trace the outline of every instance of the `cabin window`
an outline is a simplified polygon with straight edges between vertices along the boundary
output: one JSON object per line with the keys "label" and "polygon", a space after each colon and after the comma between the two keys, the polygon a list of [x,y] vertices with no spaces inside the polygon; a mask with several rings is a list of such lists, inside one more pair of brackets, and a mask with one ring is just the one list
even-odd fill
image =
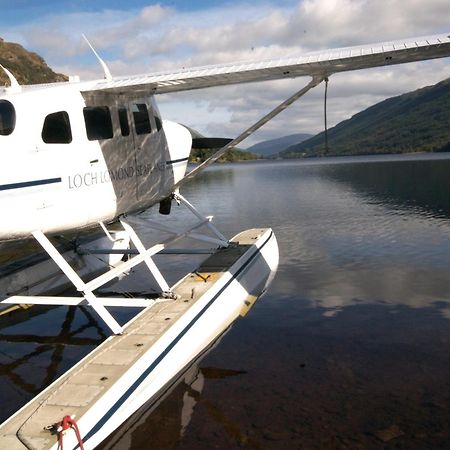
{"label": "cabin window", "polygon": [[43,142],[51,144],[55,144],[57,143],[64,144],[69,144],[72,140],[72,136],[70,122],[68,113],[64,111],[60,111],[47,115],[44,121],[43,129],[41,134]]}
{"label": "cabin window", "polygon": [[101,106],[99,107],[85,107],[83,110],[84,117],[86,126],[87,136],[89,140],[96,140],[109,139],[113,137],[113,129],[110,111],[107,106]]}
{"label": "cabin window", "polygon": [[119,108],[118,110],[119,120],[121,131],[122,136],[129,136],[130,132],[127,110],[124,108]]}
{"label": "cabin window", "polygon": [[160,117],[156,115],[155,116],[155,120],[157,129],[159,132],[162,128],[162,122]]}
{"label": "cabin window", "polygon": [[151,133],[151,128],[149,116],[146,104],[135,104],[132,106],[132,110],[134,121],[136,133],[137,135],[147,134]]}
{"label": "cabin window", "polygon": [[0,100],[0,135],[4,136],[9,135],[14,131],[16,120],[15,108],[9,101],[5,100]]}

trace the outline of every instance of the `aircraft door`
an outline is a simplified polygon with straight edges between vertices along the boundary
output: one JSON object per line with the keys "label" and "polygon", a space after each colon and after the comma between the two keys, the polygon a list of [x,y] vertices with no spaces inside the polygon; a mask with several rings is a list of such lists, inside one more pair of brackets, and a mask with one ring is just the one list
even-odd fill
{"label": "aircraft door", "polygon": [[134,146],[136,162],[135,168],[136,186],[136,194],[139,203],[144,205],[158,196],[163,186],[165,169],[165,155],[166,147],[161,127],[155,118],[153,105],[149,99],[137,99],[130,102],[129,107],[132,118],[132,131],[134,139]]}
{"label": "aircraft door", "polygon": [[[94,93],[84,93],[85,106],[82,110],[86,127],[87,138],[91,143],[91,149],[100,149],[106,167],[100,167],[98,158],[91,156],[88,170],[96,175],[96,180],[105,180],[96,183],[98,196],[103,199],[108,198],[109,193],[103,192],[102,188],[110,184],[105,182],[110,180],[114,191],[116,207],[116,215],[136,208],[137,198],[137,189],[135,173],[136,161],[134,141],[131,123],[131,115],[128,109],[128,99],[122,96],[118,96],[98,92]],[[98,215],[98,211],[92,211],[91,214],[94,218]]]}
{"label": "aircraft door", "polygon": [[132,131],[132,122],[130,114],[126,104],[119,101],[116,105],[116,117],[118,121],[115,125],[116,144],[114,150],[115,159],[116,161],[110,171],[110,176],[113,183],[116,187],[116,192],[118,204],[118,209],[120,212],[130,210],[137,200],[137,186],[135,174],[136,162],[136,155],[134,141],[134,135]]}

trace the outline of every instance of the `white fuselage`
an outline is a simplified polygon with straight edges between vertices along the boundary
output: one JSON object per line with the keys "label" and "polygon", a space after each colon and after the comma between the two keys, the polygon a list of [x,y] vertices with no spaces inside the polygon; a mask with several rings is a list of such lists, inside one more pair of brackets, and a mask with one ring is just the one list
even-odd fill
{"label": "white fuselage", "polygon": [[[94,226],[100,221],[109,222],[124,213],[142,210],[171,195],[171,187],[184,176],[192,141],[189,131],[180,125],[167,121],[162,122],[154,100],[151,96],[136,96],[82,92],[77,84],[65,83],[25,89],[19,92],[0,92],[0,212],[0,240],[18,239],[30,237],[33,231],[39,230],[45,233],[54,233]],[[14,122],[13,130],[8,129],[8,120]],[[14,117],[6,117],[13,110]]]}

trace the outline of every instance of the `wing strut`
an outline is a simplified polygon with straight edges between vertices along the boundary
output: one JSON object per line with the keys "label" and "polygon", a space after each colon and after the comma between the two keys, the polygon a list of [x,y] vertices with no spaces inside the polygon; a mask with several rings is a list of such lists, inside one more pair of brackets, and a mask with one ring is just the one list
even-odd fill
{"label": "wing strut", "polygon": [[229,150],[233,148],[275,117],[293,103],[328,77],[324,75],[318,75],[313,77],[312,80],[304,87],[279,105],[254,124],[248,128],[237,137],[221,148],[210,157],[186,175],[184,178],[174,185],[174,191],[201,172],[206,169],[209,165],[213,163]]}

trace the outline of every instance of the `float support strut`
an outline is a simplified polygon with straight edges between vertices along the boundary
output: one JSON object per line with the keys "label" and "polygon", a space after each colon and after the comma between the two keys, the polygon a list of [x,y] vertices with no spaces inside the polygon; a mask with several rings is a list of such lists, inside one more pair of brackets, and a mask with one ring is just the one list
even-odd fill
{"label": "float support strut", "polygon": [[36,231],[32,233],[34,237],[74,285],[79,292],[81,292],[86,300],[92,307],[112,331],[115,334],[121,334],[123,329],[107,310],[104,306],[99,303],[97,298],[84,282],[72,268],[53,245],[47,237],[40,231]]}

